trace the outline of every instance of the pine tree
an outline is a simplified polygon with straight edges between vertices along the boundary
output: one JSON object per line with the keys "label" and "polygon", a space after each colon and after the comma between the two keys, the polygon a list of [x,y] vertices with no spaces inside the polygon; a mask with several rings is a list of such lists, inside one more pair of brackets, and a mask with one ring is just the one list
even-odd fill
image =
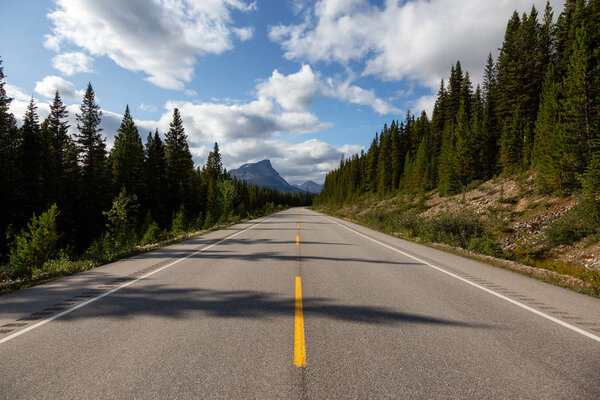
{"label": "pine tree", "polygon": [[21,141],[18,153],[18,158],[17,165],[19,173],[19,184],[20,188],[19,192],[19,219],[22,224],[26,223],[33,213],[39,214],[46,209],[45,192],[45,173],[48,167],[47,163],[49,150],[45,146],[45,142],[43,138],[37,113],[37,106],[32,96],[25,114],[21,131]]}
{"label": "pine tree", "polygon": [[524,129],[523,125],[523,121],[521,117],[519,108],[517,107],[513,114],[511,125],[505,125],[502,134],[500,142],[500,149],[499,162],[504,173],[512,173],[518,170],[522,165],[523,143],[523,133]]}
{"label": "pine tree", "polygon": [[157,128],[153,136],[150,132],[145,147],[144,174],[145,200],[142,205],[144,210],[149,211],[153,220],[155,220],[161,227],[166,228],[170,220],[170,214],[167,210],[166,203],[168,199],[166,171],[165,149]]}
{"label": "pine tree", "polygon": [[166,163],[166,172],[167,184],[169,192],[169,211],[173,213],[179,210],[181,206],[184,206],[188,199],[187,197],[191,183],[194,166],[192,156],[187,142],[187,138],[179,111],[176,107],[173,113],[173,119],[170,124],[170,128],[166,135],[165,157]]}
{"label": "pine tree", "polygon": [[388,132],[380,137],[381,142],[379,150],[379,158],[377,164],[377,192],[379,196],[383,196],[392,189],[391,150],[391,136]]}
{"label": "pine tree", "polygon": [[115,137],[115,142],[110,154],[110,158],[114,187],[119,188],[125,187],[128,194],[139,198],[144,191],[143,184],[143,173],[144,151],[140,135],[131,115],[128,105],[126,109],[120,126]]}
{"label": "pine tree", "polygon": [[53,101],[50,105],[50,112],[44,123],[47,139],[50,145],[50,153],[47,196],[51,203],[57,204],[57,208],[61,211],[57,219],[58,230],[65,233],[62,239],[65,243],[74,242],[76,237],[77,218],[76,211],[79,203],[81,173],[78,162],[78,148],[68,132],[70,127],[66,120],[68,116],[67,108],[62,101],[60,94],[56,91]]}
{"label": "pine tree", "polygon": [[[20,141],[20,137],[15,118],[9,110],[11,103],[13,99],[7,96],[5,88],[4,73],[1,58],[0,61],[0,235],[4,235],[8,226],[14,222],[14,210],[17,209],[17,184],[18,180],[17,173],[17,151]],[[5,241],[0,241],[0,254],[6,254],[7,248]]]}
{"label": "pine tree", "polygon": [[110,207],[112,195],[112,190],[110,182],[105,140],[102,136],[100,126],[102,113],[95,101],[95,94],[91,84],[89,82],[80,107],[81,114],[76,114],[78,132],[75,136],[79,150],[82,175],[80,213],[79,218],[82,222],[81,233],[81,244],[87,244],[103,230],[105,224],[102,212]]}
{"label": "pine tree", "polygon": [[376,192],[378,187],[377,182],[377,177],[379,153],[379,140],[377,132],[367,153],[367,180],[368,190],[371,192]]}
{"label": "pine tree", "polygon": [[591,143],[595,135],[592,134],[591,113],[591,103],[590,94],[591,78],[588,70],[589,60],[589,55],[586,44],[587,38],[587,32],[583,26],[576,31],[576,36],[567,71],[563,84],[563,120],[565,124],[565,129],[572,135],[574,140],[579,144],[576,150],[576,162],[574,167],[577,172],[582,173],[591,156]]}

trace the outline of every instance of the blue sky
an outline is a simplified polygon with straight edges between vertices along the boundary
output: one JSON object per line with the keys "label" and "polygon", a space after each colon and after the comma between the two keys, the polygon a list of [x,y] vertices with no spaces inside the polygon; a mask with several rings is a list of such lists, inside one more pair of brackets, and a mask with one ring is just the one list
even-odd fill
{"label": "blue sky", "polygon": [[[14,98],[12,112],[20,119],[31,95],[37,100],[41,117],[47,114],[49,99],[58,88],[73,118],[87,83],[91,81],[104,114],[103,127],[109,147],[127,103],[145,140],[149,130],[167,131],[174,106],[180,108],[196,164],[203,164],[214,140],[219,142],[226,167],[234,168],[244,163],[270,158],[275,168],[291,183],[301,183],[309,179],[322,182],[327,171],[336,167],[342,154],[348,155],[368,147],[376,131],[393,119],[402,119],[408,109],[417,114],[424,109],[430,114],[440,80],[448,75],[451,64],[460,59],[475,83],[479,83],[487,53],[498,54],[507,20],[514,10],[528,13],[534,3],[542,14],[545,0],[422,0],[406,1],[328,0],[310,1],[288,0],[111,0],[95,1],[73,0],[0,1],[0,34],[4,39],[0,44],[9,95]],[[563,2],[551,1],[557,16]]]}

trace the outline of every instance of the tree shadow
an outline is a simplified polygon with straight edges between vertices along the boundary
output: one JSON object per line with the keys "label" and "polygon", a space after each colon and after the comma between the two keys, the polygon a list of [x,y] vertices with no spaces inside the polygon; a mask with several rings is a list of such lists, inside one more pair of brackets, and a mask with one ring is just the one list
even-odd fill
{"label": "tree shadow", "polygon": [[[262,291],[235,290],[229,291],[198,288],[171,288],[161,285],[147,285],[143,287],[130,287],[116,292],[98,302],[56,321],[92,318],[129,318],[139,315],[147,315],[170,319],[189,318],[198,314],[219,318],[254,319],[264,319],[281,316],[294,316],[295,299]],[[327,298],[313,298],[307,297],[302,300],[305,318],[317,317],[363,324],[389,325],[410,324],[420,324],[450,326],[470,328],[491,328],[487,325],[396,311],[388,308],[357,305],[342,304]]]}

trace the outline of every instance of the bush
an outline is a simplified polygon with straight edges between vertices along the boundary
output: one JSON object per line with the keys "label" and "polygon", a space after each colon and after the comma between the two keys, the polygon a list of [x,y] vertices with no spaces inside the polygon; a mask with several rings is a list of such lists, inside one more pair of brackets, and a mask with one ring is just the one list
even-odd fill
{"label": "bush", "polygon": [[133,216],[136,214],[138,208],[136,195],[128,195],[124,187],[123,187],[120,192],[113,200],[112,206],[110,210],[103,213],[108,218],[106,242],[112,247],[112,252],[118,252],[129,247],[133,246],[136,240],[135,230],[136,222]]}
{"label": "bush", "polygon": [[155,243],[159,242],[162,238],[163,234],[157,223],[153,221],[148,227],[141,240],[141,245],[146,245]]}
{"label": "bush", "polygon": [[15,244],[9,255],[10,273],[13,278],[27,277],[31,277],[35,269],[41,269],[46,261],[52,257],[56,251],[56,244],[60,236],[56,230],[56,217],[60,214],[55,204],[37,218],[34,214],[27,226],[27,230],[22,230],[15,238]]}
{"label": "bush", "polygon": [[548,226],[545,231],[546,237],[550,245],[555,246],[572,244],[588,236],[598,233],[600,230],[600,203],[592,199],[587,199],[566,212],[557,220]]}
{"label": "bush", "polygon": [[105,235],[99,238],[95,239],[84,253],[82,258],[91,260],[95,265],[99,265],[108,262],[112,259],[113,255],[113,247],[110,242],[107,236]]}
{"label": "bush", "polygon": [[183,234],[187,232],[187,223],[185,217],[185,213],[182,207],[175,215],[172,220],[171,229],[170,234],[175,237],[179,235]]}

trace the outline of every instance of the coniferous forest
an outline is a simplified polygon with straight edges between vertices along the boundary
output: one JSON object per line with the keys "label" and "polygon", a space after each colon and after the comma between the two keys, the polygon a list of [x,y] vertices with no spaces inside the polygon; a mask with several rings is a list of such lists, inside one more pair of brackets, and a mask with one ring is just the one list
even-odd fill
{"label": "coniferous forest", "polygon": [[482,84],[474,88],[468,72],[463,70],[460,61],[452,66],[448,80],[441,81],[431,119],[423,111],[418,117],[408,112],[403,121],[393,121],[376,134],[367,152],[342,159],[340,167],[327,175],[322,193],[314,200],[317,205],[338,205],[355,202],[362,194],[375,194],[381,198],[403,190],[416,194],[435,189],[446,196],[462,192],[471,183],[525,171],[534,171],[537,190],[542,193],[568,194],[578,192],[597,200],[600,193],[600,0],[567,0],[564,9],[553,23],[553,11],[548,3],[542,15],[533,6],[530,12],[520,16],[516,11],[508,21],[502,46],[496,59],[488,55]]}
{"label": "coniferous forest", "polygon": [[144,143],[128,107],[125,111],[112,148],[108,152],[100,123],[103,116],[90,83],[87,88],[76,117],[77,127],[69,127],[67,109],[57,90],[46,119],[40,122],[35,101],[31,99],[20,128],[9,110],[12,99],[6,95],[3,67],[0,59],[0,238],[0,284],[5,277],[29,278],[37,273],[68,269],[77,270],[114,259],[116,255],[139,244],[149,244],[185,233],[211,227],[218,223],[234,221],[271,212],[286,206],[309,205],[312,195],[282,193],[232,178],[223,167],[217,142],[203,167],[195,167],[179,111],[174,109],[170,128],[162,138],[158,130],[149,133]]}

